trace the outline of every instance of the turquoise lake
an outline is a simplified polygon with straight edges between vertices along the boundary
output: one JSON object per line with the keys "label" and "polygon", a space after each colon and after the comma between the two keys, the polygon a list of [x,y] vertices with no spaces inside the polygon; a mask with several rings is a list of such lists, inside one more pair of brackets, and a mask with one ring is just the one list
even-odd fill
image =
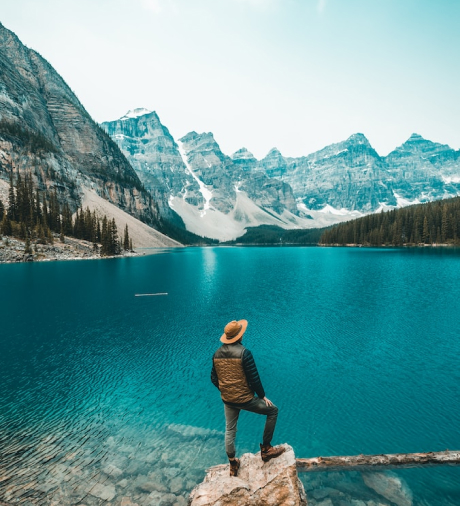
{"label": "turquoise lake", "polygon": [[[299,457],[452,450],[460,449],[460,251],[452,249],[370,249],[279,247],[216,248],[166,250],[144,257],[102,260],[0,265],[0,359],[2,392],[0,398],[0,500],[9,504],[119,504],[123,496],[138,504],[185,505],[188,492],[204,477],[205,468],[225,461],[223,406],[218,392],[210,381],[211,359],[227,321],[245,318],[250,322],[243,343],[253,353],[267,396],[281,409],[273,443],[289,442]],[[364,485],[361,473],[302,474],[311,504],[339,506],[350,504],[352,495],[363,504],[444,506],[460,504],[460,468],[403,469],[390,475],[399,478],[408,502],[392,503]],[[238,426],[237,453],[257,452],[263,428],[263,417],[243,412]],[[136,293],[168,292],[166,297],[134,297]],[[336,490],[328,496],[317,490]]]}

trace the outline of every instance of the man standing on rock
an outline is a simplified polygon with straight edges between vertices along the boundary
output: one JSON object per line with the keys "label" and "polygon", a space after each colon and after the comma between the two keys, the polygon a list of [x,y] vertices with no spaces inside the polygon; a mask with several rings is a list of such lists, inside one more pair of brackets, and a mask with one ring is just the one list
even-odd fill
{"label": "man standing on rock", "polygon": [[282,447],[272,447],[271,442],[275,428],[278,412],[278,408],[266,397],[252,354],[242,344],[242,338],[248,323],[245,319],[238,321],[232,321],[225,326],[224,333],[220,339],[223,344],[215,353],[213,357],[213,365],[211,373],[211,381],[220,391],[224,406],[226,422],[225,443],[226,452],[230,462],[230,476],[237,476],[240,465],[240,460],[235,458],[235,442],[238,418],[241,410],[248,411],[267,416],[263,436],[263,442],[260,446],[262,460],[266,462],[281,455],[286,449]]}

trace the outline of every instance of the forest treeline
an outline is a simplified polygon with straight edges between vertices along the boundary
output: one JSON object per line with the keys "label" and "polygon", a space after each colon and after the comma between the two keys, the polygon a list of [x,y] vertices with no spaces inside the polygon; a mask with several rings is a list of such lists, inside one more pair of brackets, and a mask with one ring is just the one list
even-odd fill
{"label": "forest treeline", "polygon": [[261,225],[257,227],[248,227],[246,233],[234,240],[225,242],[228,244],[266,245],[295,245],[317,245],[324,229],[282,229],[281,227],[270,225]]}
{"label": "forest treeline", "polygon": [[358,245],[381,246],[424,245],[445,244],[460,245],[460,197],[414,205],[400,209],[370,215],[337,225],[323,232],[319,244],[328,245],[336,244],[340,245],[353,244]]}
{"label": "forest treeline", "polygon": [[119,237],[115,219],[109,220],[105,214],[102,219],[88,209],[77,209],[74,219],[69,204],[60,205],[56,190],[50,191],[41,191],[35,186],[30,173],[23,176],[17,172],[15,179],[11,173],[8,197],[9,205],[6,207],[0,199],[0,233],[5,236],[15,237],[25,241],[25,253],[32,253],[31,244],[54,244],[54,234],[59,234],[60,240],[65,243],[65,236],[81,239],[92,242],[95,251],[99,252],[101,256],[118,255],[124,250],[128,251],[133,249],[132,241],[129,236],[128,224],[125,228],[123,238]]}

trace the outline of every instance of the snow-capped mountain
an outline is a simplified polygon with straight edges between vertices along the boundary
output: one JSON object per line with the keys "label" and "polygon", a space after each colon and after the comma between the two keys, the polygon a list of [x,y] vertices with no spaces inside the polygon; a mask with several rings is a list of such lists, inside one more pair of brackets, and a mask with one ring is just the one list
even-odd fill
{"label": "snow-capped mountain", "polygon": [[284,182],[267,176],[263,170],[256,168],[257,160],[246,150],[241,150],[231,158],[223,154],[212,133],[189,133],[176,142],[166,127],[162,125],[156,112],[138,115],[129,113],[119,120],[102,123],[105,129],[118,144],[136,171],[147,190],[154,196],[162,213],[170,219],[172,213],[177,213],[187,230],[196,234],[222,240],[229,240],[242,235],[247,227],[265,224],[276,225],[285,228],[307,228],[311,220],[304,212],[299,210],[290,186]]}
{"label": "snow-capped mountain", "polygon": [[0,24],[0,183],[8,181],[11,174],[22,173],[30,174],[39,189],[53,189],[61,203],[67,202],[73,211],[83,205],[88,191],[114,205],[107,205],[106,213],[111,216],[110,208],[118,208],[135,217],[155,226],[159,225],[158,209],[150,195],[143,189],[138,176],[116,145],[92,118],[61,76],[40,54],[24,45],[15,34]]}
{"label": "snow-capped mountain", "polygon": [[157,114],[149,111],[142,113],[146,109],[135,109],[134,111],[130,111],[119,120],[103,123],[103,127],[121,149],[135,170],[144,185],[158,205],[162,216],[174,222],[177,217],[170,207],[168,202],[171,195],[185,188],[189,188],[189,199],[198,192],[198,186],[191,175],[187,174],[185,165],[176,143],[169,131],[160,121]]}
{"label": "snow-capped mountain", "polygon": [[271,150],[267,156],[259,163],[265,172],[286,182],[292,187],[295,197],[311,210],[320,210],[328,206],[338,210],[343,209],[350,211],[370,212],[378,208],[381,203],[388,205],[396,205],[396,201],[391,188],[386,184],[385,164],[363,134],[355,134],[345,141],[328,146],[321,150],[305,157],[297,158],[284,158],[278,150]]}
{"label": "snow-capped mountain", "polygon": [[407,201],[422,201],[439,199],[460,194],[460,151],[455,151],[447,145],[436,143],[425,139],[414,132],[408,140],[389,154],[385,159],[388,169],[389,176],[394,192],[401,203]]}
{"label": "snow-capped mountain", "polygon": [[279,151],[273,148],[258,166],[264,169],[267,175],[281,179],[290,185],[298,202],[302,202],[310,210],[323,210],[331,208],[338,210],[357,211],[361,213],[374,212],[382,208],[399,207],[413,203],[460,195],[460,153],[447,146],[424,139],[419,134],[414,134],[403,144],[385,157],[380,157],[363,134],[354,134],[345,141],[328,146],[321,150],[304,157],[296,158],[283,157]]}
{"label": "snow-capped mountain", "polygon": [[285,157],[275,147],[261,160],[257,160],[247,148],[242,148],[229,157],[222,152],[212,133],[191,132],[176,141],[159,119],[156,113],[136,108],[117,121],[107,122],[102,125],[118,144],[159,206],[161,213],[171,220],[174,216],[186,229],[199,235],[225,240],[242,235],[247,227],[264,224],[277,225],[284,228],[309,228],[326,226],[376,211],[460,194],[460,153],[445,145],[435,143],[414,134],[403,144],[384,158],[379,155],[363,134],[358,133],[341,142],[333,144],[307,156],[295,158]]}

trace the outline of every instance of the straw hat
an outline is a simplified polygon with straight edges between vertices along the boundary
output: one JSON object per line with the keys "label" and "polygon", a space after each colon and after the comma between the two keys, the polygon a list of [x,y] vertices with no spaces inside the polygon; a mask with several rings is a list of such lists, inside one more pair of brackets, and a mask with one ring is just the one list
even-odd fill
{"label": "straw hat", "polygon": [[235,342],[239,340],[243,335],[246,330],[248,323],[245,319],[237,321],[232,321],[227,324],[224,329],[224,333],[219,340],[225,344],[230,344]]}

